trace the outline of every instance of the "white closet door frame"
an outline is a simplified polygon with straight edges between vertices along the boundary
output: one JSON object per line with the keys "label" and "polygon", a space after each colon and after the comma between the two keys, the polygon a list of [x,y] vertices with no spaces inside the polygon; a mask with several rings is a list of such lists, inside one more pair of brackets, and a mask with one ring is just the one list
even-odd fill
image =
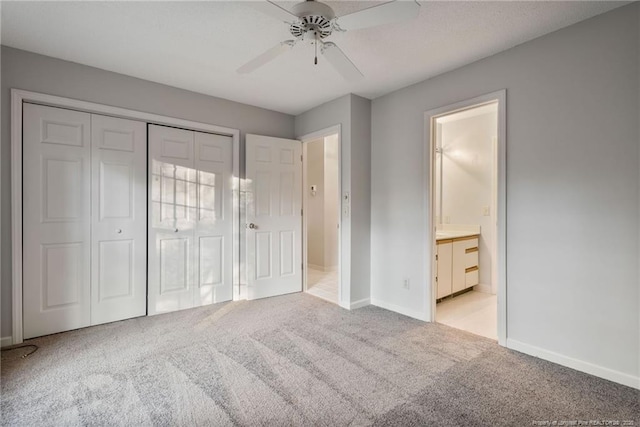
{"label": "white closet door frame", "polygon": [[[23,276],[23,254],[22,238],[23,230],[22,217],[23,213],[22,186],[22,162],[23,158],[22,139],[23,103],[28,102],[43,105],[63,108],[133,120],[143,121],[148,123],[172,126],[192,130],[226,135],[233,138],[233,236],[239,235],[239,193],[240,187],[239,130],[231,128],[148,113],[73,99],[17,89],[11,89],[11,191],[12,263],[12,331],[11,344],[23,343]],[[240,252],[239,242],[234,237],[233,248],[233,297],[235,301],[240,298],[239,284],[240,272],[239,256]]]}

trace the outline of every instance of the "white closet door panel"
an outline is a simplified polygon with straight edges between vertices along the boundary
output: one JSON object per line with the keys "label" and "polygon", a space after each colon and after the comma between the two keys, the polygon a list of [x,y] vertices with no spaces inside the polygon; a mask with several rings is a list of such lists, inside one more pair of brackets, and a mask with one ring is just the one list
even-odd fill
{"label": "white closet door panel", "polygon": [[194,263],[196,244],[194,237],[197,214],[197,174],[194,168],[194,132],[149,124],[149,202],[148,263],[148,311],[149,315],[193,307],[196,281]]}
{"label": "white closet door panel", "polygon": [[195,305],[202,305],[231,300],[232,296],[232,147],[232,137],[196,132],[194,137],[195,147],[196,190],[197,204],[195,236],[195,251],[196,285]]}
{"label": "white closet door panel", "polygon": [[23,306],[24,339],[83,327],[90,325],[90,239],[91,215],[90,114],[73,111],[24,103],[23,112]]}
{"label": "white closet door panel", "polygon": [[97,115],[92,115],[92,240],[91,323],[95,325],[145,315],[146,311],[146,266],[147,158],[146,123]]}
{"label": "white closet door panel", "polygon": [[297,141],[256,135],[246,135],[246,172],[250,193],[247,197],[247,224],[255,228],[247,229],[248,299],[260,298],[301,291],[302,287],[302,238],[301,234],[302,180],[301,141]]}

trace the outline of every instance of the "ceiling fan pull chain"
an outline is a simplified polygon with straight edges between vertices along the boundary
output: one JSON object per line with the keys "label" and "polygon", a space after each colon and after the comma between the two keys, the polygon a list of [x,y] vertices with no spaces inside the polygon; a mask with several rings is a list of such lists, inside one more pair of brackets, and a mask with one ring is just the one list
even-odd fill
{"label": "ceiling fan pull chain", "polygon": [[317,53],[317,49],[318,41],[317,36],[316,34],[316,39],[314,43],[315,47],[315,56],[314,63],[316,66],[318,62]]}

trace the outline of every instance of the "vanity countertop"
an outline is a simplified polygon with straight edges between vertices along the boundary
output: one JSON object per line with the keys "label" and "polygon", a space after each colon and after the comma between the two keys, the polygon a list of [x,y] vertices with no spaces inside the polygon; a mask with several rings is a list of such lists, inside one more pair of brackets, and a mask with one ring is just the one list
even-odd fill
{"label": "vanity countertop", "polygon": [[452,239],[464,238],[468,237],[479,236],[478,232],[471,231],[447,230],[438,230],[436,233],[436,241]]}

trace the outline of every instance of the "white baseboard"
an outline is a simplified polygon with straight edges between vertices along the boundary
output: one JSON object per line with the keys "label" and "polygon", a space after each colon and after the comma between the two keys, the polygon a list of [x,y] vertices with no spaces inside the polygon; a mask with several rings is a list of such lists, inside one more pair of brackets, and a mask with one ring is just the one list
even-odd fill
{"label": "white baseboard", "polygon": [[563,355],[508,338],[506,345],[507,348],[517,351],[567,367],[608,380],[628,386],[636,389],[640,389],[640,377],[637,377],[617,371]]}
{"label": "white baseboard", "polygon": [[371,302],[369,298],[365,298],[351,303],[350,305],[350,309],[356,309],[367,306],[371,304]]}
{"label": "white baseboard", "polygon": [[493,294],[492,288],[491,285],[483,284],[478,284],[473,287],[474,290],[480,292],[489,294]]}
{"label": "white baseboard", "polygon": [[0,338],[0,348],[3,348],[9,346],[13,344],[13,341],[11,336],[7,336],[9,337],[4,337]]}
{"label": "white baseboard", "polygon": [[391,311],[410,317],[420,320],[425,321],[429,321],[427,314],[419,311],[412,310],[393,304],[372,298],[371,300],[371,304],[385,309]]}

